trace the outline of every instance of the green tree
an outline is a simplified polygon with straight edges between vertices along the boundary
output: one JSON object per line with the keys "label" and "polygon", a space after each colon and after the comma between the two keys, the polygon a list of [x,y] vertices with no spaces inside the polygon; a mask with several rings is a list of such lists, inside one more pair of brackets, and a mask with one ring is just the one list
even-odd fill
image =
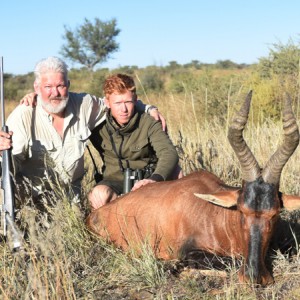
{"label": "green tree", "polygon": [[182,67],[181,66],[181,65],[176,62],[178,61],[170,61],[168,66],[165,67],[169,70],[174,70]]}
{"label": "green tree", "polygon": [[225,69],[232,69],[237,67],[237,64],[233,62],[232,61],[227,59],[228,60],[218,60],[216,63],[216,68]]}
{"label": "green tree", "polygon": [[197,60],[192,60],[190,63],[184,64],[184,68],[189,68],[191,67],[197,69],[195,70],[200,70],[201,68],[201,63]]}
{"label": "green tree", "polygon": [[120,29],[118,29],[116,19],[113,19],[107,22],[103,22],[99,19],[95,17],[94,24],[85,18],[84,24],[78,27],[73,31],[65,26],[65,36],[63,37],[66,42],[61,49],[61,54],[66,58],[74,62],[78,62],[86,67],[90,70],[93,70],[94,66],[100,63],[107,61],[111,54],[119,49],[119,44],[115,40],[116,36],[120,33]]}

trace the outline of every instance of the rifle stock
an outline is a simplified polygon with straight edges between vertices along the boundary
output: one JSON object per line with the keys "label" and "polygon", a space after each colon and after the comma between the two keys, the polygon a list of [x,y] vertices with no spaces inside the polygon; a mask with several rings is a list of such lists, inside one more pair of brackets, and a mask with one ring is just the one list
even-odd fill
{"label": "rifle stock", "polygon": [[[2,151],[2,165],[1,188],[2,199],[1,212],[1,222],[2,232],[5,238],[10,234],[12,244],[12,248],[14,251],[19,249],[21,246],[21,242],[20,235],[14,223],[15,219],[15,200],[13,186],[12,176],[11,172],[12,168],[11,153],[11,149],[7,149]],[[1,107],[2,131],[8,133],[8,128],[5,124],[4,96],[3,69],[3,57],[1,57],[0,65],[1,91]]]}

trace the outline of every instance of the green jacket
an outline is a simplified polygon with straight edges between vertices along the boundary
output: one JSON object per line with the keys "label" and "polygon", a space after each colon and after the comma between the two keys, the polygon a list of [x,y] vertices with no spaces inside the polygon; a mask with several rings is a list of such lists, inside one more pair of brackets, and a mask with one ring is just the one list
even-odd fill
{"label": "green jacket", "polygon": [[99,152],[103,161],[103,179],[108,180],[112,180],[123,181],[124,177],[120,165],[120,160],[123,169],[127,168],[136,169],[142,169],[148,165],[153,164],[155,168],[151,178],[157,181],[170,179],[172,172],[177,165],[179,160],[177,152],[169,137],[162,129],[161,123],[155,120],[146,113],[136,112],[128,124],[122,128],[116,125],[108,110],[106,117],[107,120],[94,129],[90,138],[94,146]]}

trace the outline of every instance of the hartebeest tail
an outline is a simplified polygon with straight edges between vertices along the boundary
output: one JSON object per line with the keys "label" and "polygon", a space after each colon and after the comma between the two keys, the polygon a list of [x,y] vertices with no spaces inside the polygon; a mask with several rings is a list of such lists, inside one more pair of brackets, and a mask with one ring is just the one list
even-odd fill
{"label": "hartebeest tail", "polygon": [[188,256],[190,252],[204,251],[224,256],[243,256],[245,262],[240,271],[240,280],[259,283],[264,285],[274,281],[265,264],[265,255],[282,205],[291,209],[300,208],[300,202],[299,197],[283,196],[279,193],[279,182],[282,169],[296,148],[299,142],[299,133],[295,118],[292,112],[290,98],[286,99],[283,112],[284,134],[284,140],[282,144],[271,158],[262,171],[257,162],[243,138],[243,131],[248,118],[252,93],[250,91],[242,107],[233,120],[229,130],[228,137],[241,166],[243,181],[241,188],[229,187],[214,175],[206,171],[196,172],[176,181],[162,182],[147,185],[135,191],[125,195],[91,213],[87,220],[87,226],[94,232],[108,239],[125,250],[133,245],[137,246],[146,241],[150,242],[156,256],[164,259],[181,258]]}

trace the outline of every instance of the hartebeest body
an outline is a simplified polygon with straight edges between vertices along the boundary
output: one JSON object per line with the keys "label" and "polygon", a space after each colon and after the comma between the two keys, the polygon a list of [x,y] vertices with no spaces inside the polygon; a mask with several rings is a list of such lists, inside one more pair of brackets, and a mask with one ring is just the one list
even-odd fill
{"label": "hartebeest body", "polygon": [[239,275],[241,281],[249,281],[259,283],[264,285],[274,281],[265,264],[265,258],[271,236],[281,208],[294,209],[300,208],[300,198],[281,194],[279,190],[279,182],[282,169],[296,148],[299,142],[299,131],[291,107],[290,99],[286,100],[283,114],[284,132],[284,141],[262,171],[245,142],[242,135],[249,113],[251,97],[249,93],[244,104],[234,120],[229,130],[228,138],[240,162],[243,180],[242,187],[238,188],[228,186],[217,177],[206,171],[196,172],[176,181],[162,182],[151,184],[123,196],[91,213],[87,220],[88,227],[95,233],[108,239],[125,250],[133,246],[137,247],[146,240],[151,245],[157,257],[165,259],[182,258],[195,251],[200,250],[223,256],[244,256],[244,263]]}

